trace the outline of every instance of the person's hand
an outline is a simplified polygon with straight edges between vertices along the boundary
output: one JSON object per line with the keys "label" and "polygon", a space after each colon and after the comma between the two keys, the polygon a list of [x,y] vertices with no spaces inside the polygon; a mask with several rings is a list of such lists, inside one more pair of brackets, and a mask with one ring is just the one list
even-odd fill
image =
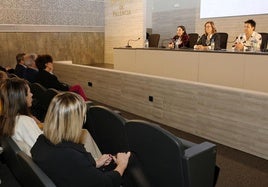
{"label": "person's hand", "polygon": [[115,156],[117,157],[113,157],[114,162],[117,164],[117,168],[116,166],[115,171],[118,171],[122,177],[122,174],[123,176],[124,171],[126,168],[128,164],[129,158],[131,154],[132,153],[129,152],[125,153],[119,153]]}
{"label": "person's hand", "polygon": [[195,49],[200,50],[206,50],[208,48],[205,46],[201,45],[197,45],[196,44]]}
{"label": "person's hand", "polygon": [[172,42],[168,44],[168,46],[170,49],[174,48],[174,43]]}
{"label": "person's hand", "polygon": [[243,50],[244,46],[242,43],[238,43],[236,44],[235,45],[235,49],[241,51]]}
{"label": "person's hand", "polygon": [[112,155],[108,154],[103,154],[96,162],[96,168],[98,168],[102,166],[106,166],[109,165],[113,158]]}

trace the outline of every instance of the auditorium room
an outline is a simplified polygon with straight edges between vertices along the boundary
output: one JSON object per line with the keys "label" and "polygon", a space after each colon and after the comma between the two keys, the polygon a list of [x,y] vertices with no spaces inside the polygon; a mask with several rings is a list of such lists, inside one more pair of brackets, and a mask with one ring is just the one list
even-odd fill
{"label": "auditorium room", "polygon": [[268,187],[268,1],[259,0],[86,0],[0,0],[0,187],[249,187]]}

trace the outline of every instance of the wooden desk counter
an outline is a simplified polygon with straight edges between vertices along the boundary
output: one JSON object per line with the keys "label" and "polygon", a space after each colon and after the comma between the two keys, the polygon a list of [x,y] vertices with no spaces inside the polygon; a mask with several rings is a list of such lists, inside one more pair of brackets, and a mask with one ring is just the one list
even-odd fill
{"label": "wooden desk counter", "polygon": [[267,82],[268,78],[268,52],[237,52],[222,50],[224,51],[199,51],[187,49],[172,50],[168,49],[152,48],[114,48],[114,66],[116,70],[119,70],[166,77],[192,81],[239,88],[265,92],[268,92],[268,86]]}

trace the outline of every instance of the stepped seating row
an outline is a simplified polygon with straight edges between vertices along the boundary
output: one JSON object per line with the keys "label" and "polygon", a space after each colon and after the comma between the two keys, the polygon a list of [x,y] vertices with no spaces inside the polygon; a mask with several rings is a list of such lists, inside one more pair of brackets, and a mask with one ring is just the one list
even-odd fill
{"label": "stepped seating row", "polygon": [[[216,166],[216,146],[209,142],[205,142],[198,144],[179,138],[162,128],[158,125],[150,122],[138,120],[128,120],[122,117],[118,111],[115,111],[103,106],[96,106],[90,103],[87,111],[87,119],[83,127],[89,131],[102,153],[116,154],[118,152],[124,152],[131,151],[132,155],[123,182],[124,187],[159,187],[163,186],[180,187],[215,186],[219,170]],[[25,153],[21,151],[13,140],[7,137],[1,137],[1,145],[4,149],[2,156],[3,161],[10,169],[22,186],[56,186],[49,178]],[[51,89],[43,89],[43,91],[34,88],[34,82],[31,86],[36,109],[41,105],[43,112],[45,112],[51,100],[59,91]]]}

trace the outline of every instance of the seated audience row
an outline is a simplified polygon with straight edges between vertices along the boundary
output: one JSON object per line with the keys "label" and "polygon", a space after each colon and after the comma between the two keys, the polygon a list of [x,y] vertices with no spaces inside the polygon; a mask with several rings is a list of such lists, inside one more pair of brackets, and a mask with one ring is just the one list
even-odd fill
{"label": "seated audience row", "polygon": [[[256,26],[256,22],[251,19],[244,22],[244,33],[239,35],[236,40],[233,46],[233,49],[240,51],[252,49],[250,48],[252,47],[256,50],[260,50],[261,42],[262,44],[262,36],[255,31]],[[214,22],[210,21],[209,21],[205,23],[204,28],[205,33],[199,39],[194,47],[194,49],[201,50],[205,50],[212,49],[219,50],[220,48],[220,38],[217,34],[216,26],[215,26]],[[174,36],[172,40],[169,44],[169,48],[188,48],[189,46],[189,37],[184,26],[178,26],[177,29],[177,35]]]}
{"label": "seated audience row", "polygon": [[[32,103],[32,94],[29,86],[25,80],[16,77],[7,79],[1,84],[0,99],[1,103],[0,124],[0,136],[7,136],[12,138],[24,152],[33,157],[36,162],[58,186],[120,186],[122,176],[128,164],[130,153],[118,153],[115,157],[108,154],[101,155],[96,161],[90,152],[87,152],[81,140],[82,130],[82,126],[84,122],[86,110],[86,105],[82,97],[72,92],[63,92],[59,94],[52,100],[47,113],[44,124],[44,133],[37,125],[38,121],[30,114],[29,108]],[[109,165],[112,160],[117,166],[113,171],[103,172],[97,169],[103,166]],[[68,174],[72,171],[72,175]],[[29,152],[32,147],[31,153]]]}
{"label": "seated audience row", "polygon": [[[30,54],[20,53],[16,55],[17,64],[14,70],[14,74],[19,77],[29,81],[29,83],[33,83],[35,82],[39,83],[46,88],[52,88],[56,89],[60,91],[71,91],[77,93],[82,96],[85,101],[89,100],[88,99],[84,91],[80,85],[74,85],[70,86],[67,84],[60,82],[57,77],[53,74],[53,58],[49,55],[42,55]],[[1,68],[2,71],[9,72],[6,68]]]}

